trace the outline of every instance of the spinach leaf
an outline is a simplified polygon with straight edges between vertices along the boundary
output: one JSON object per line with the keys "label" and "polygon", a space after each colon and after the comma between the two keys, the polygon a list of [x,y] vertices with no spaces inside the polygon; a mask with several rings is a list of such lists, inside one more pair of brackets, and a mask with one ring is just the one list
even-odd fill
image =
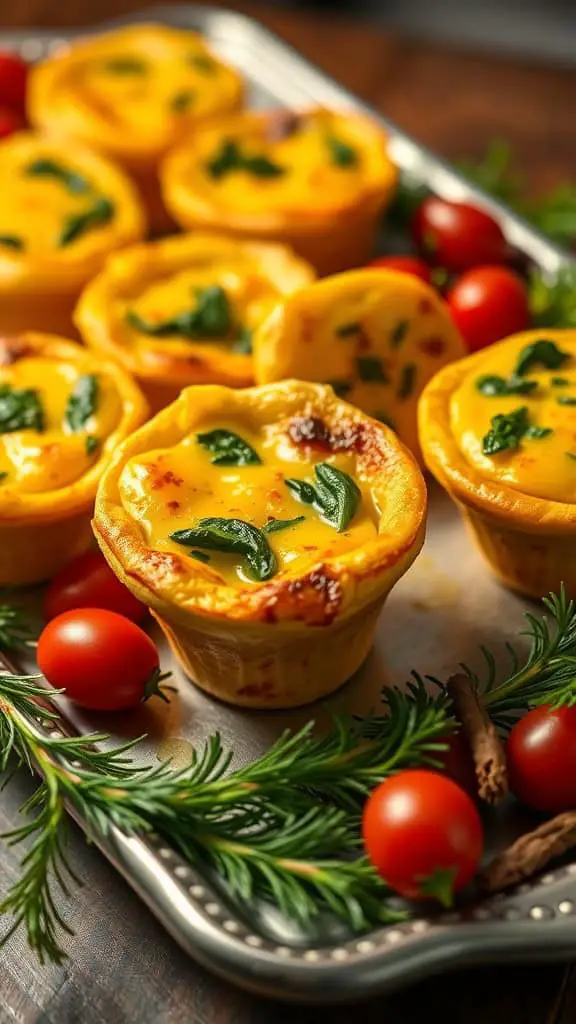
{"label": "spinach leaf", "polygon": [[250,155],[242,151],[240,144],[234,139],[224,139],[217,153],[205,165],[206,170],[213,179],[218,180],[232,172],[244,171],[258,177],[266,178],[277,177],[285,174],[285,168],[269,159],[265,154]]}
{"label": "spinach leaf", "polygon": [[174,335],[181,335],[191,340],[206,338],[221,338],[226,336],[232,328],[232,313],[227,294],[221,286],[217,285],[198,290],[196,308],[179,314],[167,320],[153,323],[141,317],[135,311],[130,311],[125,315],[128,322],[134,329],[153,337],[166,337]]}
{"label": "spinach leaf", "polygon": [[356,359],[356,366],[360,379],[364,382],[389,383],[389,379],[386,373],[383,362],[379,357],[373,356],[358,356]]}
{"label": "spinach leaf", "polygon": [[68,169],[52,159],[44,158],[39,158],[28,165],[25,169],[25,173],[29,176],[51,178],[59,182],[72,194],[77,195],[84,194],[90,190],[91,186],[85,177],[79,173]]}
{"label": "spinach leaf", "polygon": [[113,203],[105,197],[97,197],[89,209],[77,214],[71,214],[66,219],[58,243],[59,247],[63,247],[75,241],[89,230],[107,224],[113,217],[115,213],[115,208]]}
{"label": "spinach leaf", "polygon": [[286,520],[274,519],[269,520],[262,528],[263,532],[267,534],[278,532],[288,528],[301,522],[305,521],[305,516],[300,516]]}
{"label": "spinach leaf", "polygon": [[551,370],[557,369],[561,366],[570,358],[570,354],[560,350],[552,340],[540,339],[524,347],[519,355],[514,373],[519,377],[527,373],[535,366],[539,365]]}
{"label": "spinach leaf", "polygon": [[417,368],[415,364],[407,364],[403,366],[400,376],[400,379],[397,392],[397,397],[401,400],[407,399],[412,393],[414,389],[416,378]]}
{"label": "spinach leaf", "polygon": [[390,338],[391,347],[396,348],[400,346],[405,339],[410,325],[409,320],[400,320],[392,330]]}
{"label": "spinach leaf", "polygon": [[171,100],[170,105],[171,110],[175,113],[184,113],[188,110],[195,98],[195,93],[191,90],[182,90],[174,95]]}
{"label": "spinach leaf", "polygon": [[73,390],[68,399],[65,414],[65,421],[72,432],[77,433],[83,430],[87,422],[96,410],[99,392],[99,384],[98,377],[94,374],[87,374],[79,377]]}
{"label": "spinach leaf", "polygon": [[44,412],[38,392],[34,389],[13,389],[7,384],[0,384],[0,434],[13,432],[26,429],[32,429],[40,432],[44,431]]}
{"label": "spinach leaf", "polygon": [[252,354],[253,331],[247,327],[241,327],[237,338],[232,345],[232,349],[235,353],[248,355]]}
{"label": "spinach leaf", "polygon": [[562,394],[556,398],[557,404],[568,406],[572,406],[576,405],[576,397]]}
{"label": "spinach leaf", "polygon": [[338,167],[345,168],[356,166],[358,162],[358,153],[352,146],[330,133],[326,135],[325,140],[329,153],[331,162]]}
{"label": "spinach leaf", "polygon": [[343,471],[327,463],[320,463],[313,466],[316,479],[316,486],[299,479],[285,479],[286,485],[298,500],[313,507],[325,521],[339,532],[344,531],[355,515],[361,499],[361,492],[354,480]]}
{"label": "spinach leaf", "polygon": [[488,397],[493,397],[507,395],[517,395],[527,394],[534,390],[538,385],[537,381],[529,380],[525,380],[513,374],[508,380],[502,377],[495,375],[484,375],[477,379],[476,383],[476,387],[479,392]]}
{"label": "spinach leaf", "polygon": [[257,464],[261,464],[261,460],[257,452],[245,441],[239,435],[224,429],[214,429],[214,430],[196,435],[197,442],[215,456],[211,463],[219,465],[226,465],[243,466]]}
{"label": "spinach leaf", "polygon": [[0,245],[17,251],[22,251],[24,248],[24,242],[21,237],[10,235],[0,235]]}
{"label": "spinach leaf", "polygon": [[488,455],[493,455],[506,450],[513,450],[519,447],[521,439],[526,435],[530,427],[528,411],[528,407],[522,406],[508,414],[498,414],[491,418],[491,430],[483,437],[483,454]]}
{"label": "spinach leaf", "polygon": [[109,59],[104,62],[103,67],[105,71],[111,74],[126,75],[143,75],[147,73],[147,66],[145,62],[139,58],[127,55]]}
{"label": "spinach leaf", "polygon": [[272,577],[277,572],[277,560],[263,531],[240,519],[229,519],[217,517],[200,519],[196,527],[175,531],[169,538],[179,544],[209,550],[242,555],[246,560],[252,575],[258,581],[264,581]]}
{"label": "spinach leaf", "polygon": [[336,328],[335,332],[338,337],[344,338],[352,336],[358,333],[361,326],[359,322],[348,322],[340,325]]}

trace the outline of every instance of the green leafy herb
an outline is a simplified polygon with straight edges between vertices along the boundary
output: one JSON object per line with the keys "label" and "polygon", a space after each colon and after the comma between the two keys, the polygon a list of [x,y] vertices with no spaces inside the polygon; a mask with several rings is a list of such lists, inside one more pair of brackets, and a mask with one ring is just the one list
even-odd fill
{"label": "green leafy herb", "polygon": [[108,59],[102,65],[104,70],[108,73],[122,75],[145,75],[148,69],[146,63],[138,57],[128,56],[119,56],[119,57]]}
{"label": "green leafy herb", "polygon": [[417,368],[415,364],[405,364],[402,369],[397,393],[397,397],[401,400],[407,399],[413,392],[416,380]]}
{"label": "green leafy herb", "polygon": [[392,349],[399,347],[405,339],[409,329],[410,324],[409,320],[400,320],[394,327],[391,332],[390,339]]}
{"label": "green leafy herb", "polygon": [[568,406],[572,406],[576,405],[576,396],[565,395],[563,394],[558,396],[556,400],[558,404]]}
{"label": "green leafy herb", "polygon": [[32,162],[25,168],[25,172],[28,176],[37,177],[51,178],[63,185],[68,192],[75,195],[80,195],[90,191],[91,186],[84,176],[77,172],[68,169],[59,163],[51,159],[45,158],[41,158]]}
{"label": "green leafy herb", "polygon": [[566,452],[567,457],[574,461],[576,461],[576,453],[568,452]]}
{"label": "green leafy herb", "polygon": [[1,471],[0,474],[0,483],[3,483],[9,475],[7,471]]}
{"label": "green leafy herb", "polygon": [[511,151],[507,143],[500,140],[494,140],[489,146],[487,152],[480,161],[462,160],[458,162],[458,167],[467,178],[485,191],[499,199],[507,205],[517,208],[522,200],[523,185],[520,178],[510,170]]}
{"label": "green leafy herb", "polygon": [[554,433],[552,428],[536,426],[530,426],[526,432],[525,437],[528,439],[543,439]]}
{"label": "green leafy herb", "polygon": [[253,331],[247,327],[242,327],[240,330],[237,338],[232,345],[232,350],[240,354],[250,355],[252,353]]}
{"label": "green leafy herb", "polygon": [[539,339],[523,348],[519,355],[514,374],[519,377],[527,373],[535,366],[541,366],[552,370],[557,369],[570,359],[570,354],[560,350],[553,341],[546,339]]}
{"label": "green leafy herb", "polygon": [[488,455],[493,455],[508,449],[513,450],[519,447],[520,442],[530,427],[528,409],[525,405],[507,414],[498,414],[491,418],[491,429],[483,439],[483,454]]}
{"label": "green leafy herb", "polygon": [[245,558],[252,575],[257,581],[262,582],[272,577],[277,572],[277,561],[263,531],[240,519],[229,519],[217,517],[200,519],[196,527],[180,530],[170,534],[170,539],[179,544],[227,553],[239,554]]}
{"label": "green leafy herb", "polygon": [[273,161],[263,154],[251,155],[243,152],[238,142],[231,139],[224,139],[220,148],[213,158],[206,165],[206,170],[213,179],[218,180],[230,173],[244,171],[257,177],[266,178],[278,177],[286,173],[286,169]]}
{"label": "green leafy herb", "polygon": [[274,519],[269,520],[262,528],[263,532],[267,534],[278,532],[298,524],[299,523],[305,521],[305,516],[299,516],[294,518],[286,520]]}
{"label": "green leafy herb", "polygon": [[347,322],[335,328],[335,333],[338,337],[345,338],[357,334],[361,326],[359,322]]}
{"label": "green leafy herb", "polygon": [[215,456],[211,460],[213,464],[241,466],[261,464],[261,459],[255,450],[243,439],[239,435],[224,429],[215,429],[205,433],[196,434],[197,442]]}
{"label": "green leafy herb", "polygon": [[354,480],[345,472],[327,463],[320,463],[313,466],[316,479],[316,486],[298,479],[285,479],[286,485],[299,501],[313,506],[323,519],[339,532],[344,531],[353,519],[361,500],[361,492]]}
{"label": "green leafy herb", "polygon": [[90,435],[86,435],[85,446],[86,454],[90,456],[95,453],[99,446],[99,441],[97,437],[89,434]]}
{"label": "green leafy herb", "polygon": [[22,389],[12,388],[7,384],[0,384],[0,434],[9,433],[26,429],[30,429],[42,432],[44,428],[44,411],[38,391],[34,389]]}
{"label": "green leafy herb", "polygon": [[210,555],[206,552],[197,550],[199,551],[190,551],[189,556],[205,564],[210,562]]}
{"label": "green leafy herb", "polygon": [[344,398],[353,390],[353,385],[350,381],[342,380],[332,380],[324,382],[332,388],[337,397]]}
{"label": "green leafy herb", "polygon": [[332,134],[327,134],[325,138],[330,157],[332,163],[342,168],[347,168],[356,166],[358,162],[358,153],[352,146]]}
{"label": "green leafy herb", "polygon": [[476,382],[476,387],[479,392],[488,397],[493,397],[505,395],[520,395],[527,394],[534,390],[538,386],[538,382],[533,380],[526,380],[512,375],[507,381],[505,378],[495,375],[485,375],[478,378]]}
{"label": "green leafy herb", "polygon": [[221,286],[217,285],[197,290],[197,304],[195,309],[184,312],[166,320],[154,323],[143,318],[134,311],[129,311],[126,315],[127,322],[138,331],[154,337],[164,337],[179,335],[194,340],[205,338],[225,338],[232,328],[232,311],[227,294]]}
{"label": "green leafy herb", "polygon": [[72,432],[77,433],[84,429],[88,421],[94,414],[97,407],[99,392],[99,383],[97,375],[93,374],[79,376],[73,391],[68,398],[65,414],[65,421]]}
{"label": "green leafy herb", "polygon": [[389,383],[389,379],[384,368],[384,364],[380,358],[375,356],[360,356],[356,358],[356,366],[360,379],[365,382]]}
{"label": "green leafy herb", "polygon": [[425,878],[418,878],[419,886],[419,895],[424,896],[431,897],[439,902],[445,909],[449,909],[453,906],[454,898],[454,882],[457,871],[456,867],[449,868],[437,868],[432,874]]}
{"label": "green leafy herb", "polygon": [[23,239],[17,236],[11,235],[0,235],[0,245],[17,251],[21,251],[25,248]]}
{"label": "green leafy herb", "polygon": [[63,247],[75,241],[88,231],[96,227],[103,226],[111,221],[115,214],[115,208],[113,203],[105,197],[97,197],[89,208],[80,213],[69,215],[66,219],[58,243],[59,247]]}
{"label": "green leafy herb", "polygon": [[558,377],[552,377],[550,382],[552,387],[562,387],[569,386],[572,382],[568,378]]}
{"label": "green leafy herb", "polygon": [[191,53],[188,58],[188,62],[198,70],[209,75],[215,73],[217,66],[216,62],[208,55],[199,53]]}
{"label": "green leafy herb", "polygon": [[176,113],[185,113],[190,107],[195,98],[195,93],[191,90],[183,90],[183,91],[176,93],[171,100],[170,105],[171,110]]}
{"label": "green leafy herb", "polygon": [[531,273],[529,288],[529,301],[532,321],[536,327],[551,328],[576,328],[576,268],[564,268],[553,281],[536,270]]}
{"label": "green leafy herb", "polygon": [[[30,644],[34,639],[34,634],[26,611],[19,603],[3,601],[0,605],[0,651],[23,651],[29,648]],[[6,591],[3,596],[8,596]],[[8,476],[5,472],[4,477]]]}

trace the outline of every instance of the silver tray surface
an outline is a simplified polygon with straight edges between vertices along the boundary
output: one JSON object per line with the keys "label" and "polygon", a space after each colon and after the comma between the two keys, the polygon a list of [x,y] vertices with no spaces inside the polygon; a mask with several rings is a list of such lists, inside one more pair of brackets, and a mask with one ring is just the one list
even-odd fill
{"label": "silver tray surface", "polygon": [[[324,1002],[360,999],[463,964],[568,958],[576,947],[576,863],[565,864],[514,891],[447,914],[416,919],[353,937],[329,921],[320,923],[315,933],[301,934],[267,905],[241,907],[160,839],[129,838],[114,828],[107,839],[95,842],[180,944],[194,959],[236,984],[259,993],[285,999]],[[45,732],[106,730],[115,741],[147,732],[148,738],[137,751],[146,760],[171,757],[177,765],[189,758],[192,747],[218,729],[225,745],[233,747],[237,765],[258,756],[286,727],[297,728],[313,717],[320,729],[327,726],[332,712],[365,713],[378,705],[382,687],[388,683],[401,684],[413,670],[444,678],[462,661],[479,665],[478,649],[481,642],[498,652],[520,627],[527,604],[496,585],[480,561],[451,502],[436,486],[431,487],[428,537],[422,555],[392,592],[381,619],[374,649],[360,674],[326,703],[288,712],[249,712],[215,703],[186,680],[161,642],[163,667],[173,668],[178,691],[168,708],[155,701],[119,725],[117,717],[84,714],[62,700],[62,722],[37,721],[36,728]],[[452,168],[335,83],[252,19],[221,9],[192,5],[151,9],[130,20],[152,20],[200,30],[215,50],[237,67],[249,81],[253,106],[304,106],[313,103],[368,110],[389,129],[392,156],[404,172],[442,196],[481,203],[498,217],[509,240],[548,274],[555,275],[571,258],[501,205],[475,189]],[[0,34],[0,45],[19,49],[27,59],[37,59],[83,32],[26,31]],[[504,846],[523,826],[513,808],[488,835],[489,850]]]}

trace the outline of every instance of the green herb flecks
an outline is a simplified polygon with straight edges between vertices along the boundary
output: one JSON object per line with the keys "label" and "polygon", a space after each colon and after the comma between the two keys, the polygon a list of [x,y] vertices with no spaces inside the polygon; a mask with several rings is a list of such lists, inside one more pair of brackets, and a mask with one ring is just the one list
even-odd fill
{"label": "green herb flecks", "polygon": [[59,183],[70,193],[74,195],[81,195],[90,191],[91,187],[88,181],[82,174],[70,170],[56,161],[46,158],[39,158],[28,165],[25,169],[26,176],[34,177],[50,178]]}
{"label": "green herb flecks", "polygon": [[82,212],[69,215],[66,219],[60,236],[58,240],[58,246],[63,247],[72,243],[94,228],[104,226],[112,220],[115,214],[115,208],[113,203],[105,197],[98,197],[89,208]]}
{"label": "green herb flecks", "polygon": [[404,341],[408,332],[410,324],[409,320],[400,320],[394,327],[391,332],[390,339],[391,348],[398,348]]}
{"label": "green herb flecks", "polygon": [[572,406],[576,405],[576,397],[574,396],[566,395],[562,394],[557,397],[556,402],[561,405],[568,406]]}
{"label": "green herb flecks", "polygon": [[170,108],[175,113],[187,113],[195,98],[195,93],[191,90],[182,90],[173,96],[170,102]]}
{"label": "green herb flecks", "polygon": [[530,276],[529,289],[529,302],[532,322],[536,327],[549,328],[576,328],[576,269],[571,267],[562,269],[554,280],[534,270]]}
{"label": "green herb flecks", "polygon": [[361,381],[371,383],[381,383],[385,384],[389,383],[389,378],[385,370],[383,362],[379,357],[373,356],[358,356],[356,359],[356,368]]}
{"label": "green herb flecks", "polygon": [[0,235],[0,246],[11,249],[15,251],[23,251],[25,247],[24,241],[21,237],[12,235]]}
{"label": "green herb flecks", "polygon": [[413,393],[416,381],[417,368],[415,364],[405,364],[402,369],[397,393],[397,397],[401,400],[405,400]]}
{"label": "green herb flecks", "polygon": [[208,432],[196,434],[196,438],[199,444],[213,454],[212,463],[217,465],[238,466],[261,464],[261,459],[255,450],[243,439],[239,435],[224,429],[215,429]]}
{"label": "green herb flecks", "polygon": [[215,60],[206,54],[196,53],[191,53],[187,59],[189,64],[204,74],[214,74],[217,69],[217,64]]}
{"label": "green herb flecks", "polygon": [[542,427],[533,425],[529,427],[525,434],[525,438],[534,440],[545,439],[554,433],[553,429],[548,427]]}
{"label": "green herb flecks", "polygon": [[557,369],[570,359],[570,354],[559,349],[553,341],[546,339],[539,339],[523,348],[519,355],[514,374],[519,377],[527,373],[535,366],[541,366],[547,369],[553,370]]}
{"label": "green herb flecks", "polygon": [[206,287],[197,291],[197,303],[196,308],[177,315],[164,321],[156,322],[148,321],[132,310],[126,314],[127,321],[134,329],[153,337],[164,337],[180,335],[191,340],[206,338],[226,338],[232,327],[232,311],[227,294],[220,285]]}
{"label": "green herb flecks", "polygon": [[0,434],[9,433],[21,430],[30,429],[40,432],[44,431],[44,411],[38,391],[34,389],[22,389],[12,388],[7,384],[0,384]]}
{"label": "green herb flecks", "polygon": [[233,351],[239,354],[252,355],[253,330],[247,327],[242,327],[239,331],[238,335],[232,345],[232,351]]}
{"label": "green herb flecks", "polygon": [[0,474],[0,484],[4,482],[7,478],[9,475],[7,471],[1,471]]}
{"label": "green herb flecks", "polygon": [[353,386],[352,382],[344,380],[330,380],[325,382],[325,383],[332,388],[337,397],[344,398],[353,390]]}
{"label": "green herb flecks", "polygon": [[182,545],[226,553],[240,555],[246,559],[252,576],[260,583],[269,579],[277,572],[277,561],[263,531],[240,519],[229,519],[217,517],[200,519],[196,527],[180,530],[170,534],[170,539]]}
{"label": "green herb flecks", "polygon": [[328,150],[331,162],[335,165],[342,168],[350,168],[357,165],[359,159],[357,150],[347,143],[330,133],[326,135],[325,140]]}
{"label": "green herb flecks", "polygon": [[79,377],[73,390],[68,399],[65,414],[65,422],[73,433],[82,432],[90,418],[95,414],[99,395],[99,382],[96,374],[87,374]]}
{"label": "green herb flecks", "polygon": [[275,519],[269,520],[262,528],[263,532],[267,534],[278,532],[287,529],[306,520],[304,516],[299,516],[294,518],[285,520]]}
{"label": "green herb flecks", "polygon": [[522,406],[508,414],[498,414],[491,418],[491,430],[483,437],[483,453],[488,457],[506,450],[514,450],[518,448],[522,439],[530,427],[528,407]]}
{"label": "green herb flecks", "polygon": [[209,563],[211,559],[209,554],[206,552],[198,550],[199,551],[190,551],[189,556],[205,564]]}
{"label": "green herb flecks", "polygon": [[360,331],[361,327],[360,323],[356,322],[347,322],[349,323],[344,323],[336,327],[335,332],[336,336],[342,338],[350,337],[356,335]]}
{"label": "green herb flecks", "polygon": [[340,532],[346,529],[356,514],[361,500],[361,491],[353,479],[345,472],[327,463],[319,463],[314,466],[316,485],[297,479],[285,479],[286,485],[298,500],[313,507],[319,514],[323,520]]}
{"label": "green herb flecks", "polygon": [[550,383],[552,387],[563,387],[570,386],[572,382],[570,379],[561,377],[551,377]]}
{"label": "green herb flecks", "polygon": [[224,139],[220,148],[213,158],[206,163],[206,171],[214,180],[218,180],[231,173],[243,171],[256,177],[265,178],[273,178],[281,176],[286,173],[286,169],[270,159],[264,154],[250,154],[243,152],[238,142],[231,139]]}
{"label": "green herb flecks", "polygon": [[485,375],[478,378],[476,382],[476,388],[479,392],[488,397],[496,397],[508,395],[522,395],[530,393],[538,387],[538,382],[533,380],[524,379],[513,374],[508,380],[502,377],[495,375]]}
{"label": "green herb flecks", "polygon": [[576,461],[576,453],[575,453],[567,451],[564,453],[568,456],[567,457],[574,461]]}
{"label": "green herb flecks", "polygon": [[138,76],[147,74],[148,68],[145,62],[138,57],[126,55],[108,59],[102,64],[102,68],[106,73],[118,75],[138,75]]}
{"label": "green herb flecks", "polygon": [[100,444],[99,440],[96,436],[88,434],[90,435],[86,435],[85,442],[85,449],[87,455],[92,456],[97,450]]}

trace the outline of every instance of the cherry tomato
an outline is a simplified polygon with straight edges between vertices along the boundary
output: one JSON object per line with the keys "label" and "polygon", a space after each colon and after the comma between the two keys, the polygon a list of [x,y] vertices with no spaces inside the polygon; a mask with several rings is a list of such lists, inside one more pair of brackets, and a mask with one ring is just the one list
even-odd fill
{"label": "cherry tomato", "polygon": [[23,128],[25,123],[22,117],[17,113],[12,110],[6,108],[0,107],[0,139],[6,137]]}
{"label": "cherry tomato", "polygon": [[368,857],[392,888],[406,898],[438,898],[446,905],[450,905],[452,894],[465,886],[475,875],[482,852],[483,838],[481,822],[476,806],[463,790],[450,779],[434,772],[421,770],[406,770],[385,780],[372,793],[365,807],[363,817],[363,838]]}
{"label": "cherry tomato", "polygon": [[429,284],[431,280],[431,272],[429,266],[422,260],[416,257],[408,255],[392,255],[379,257],[368,264],[368,268],[379,268],[396,270],[416,277]]}
{"label": "cherry tomato", "polygon": [[552,711],[548,706],[542,706],[529,711],[511,730],[506,749],[511,789],[522,802],[536,809],[553,814],[576,809],[576,707],[565,707]]}
{"label": "cherry tomato", "polygon": [[0,51],[0,104],[20,113],[24,114],[26,102],[26,95],[28,72],[28,65],[17,53],[5,51]]}
{"label": "cherry tomato", "polygon": [[38,641],[37,658],[40,670],[53,687],[65,690],[68,697],[80,706],[101,711],[121,710],[135,707],[152,692],[157,692],[157,684],[160,680],[158,653],[152,641],[145,632],[127,618],[107,610],[89,608],[64,613],[52,620],[44,629]]}
{"label": "cherry tomato", "polygon": [[444,738],[448,746],[447,750],[436,755],[442,766],[439,770],[460,786],[472,799],[476,800],[478,796],[478,787],[474,765],[471,753],[461,731],[457,731]]}
{"label": "cherry tomato", "polygon": [[467,204],[451,202],[437,197],[429,197],[417,208],[412,225],[412,233],[419,251],[433,263],[453,272],[461,272],[481,264],[505,262],[509,254],[509,249],[499,225],[485,212]]}
{"label": "cherry tomato", "polygon": [[470,351],[474,352],[511,334],[525,330],[530,324],[530,314],[526,287],[519,276],[507,268],[495,266],[483,266],[466,272],[449,291],[446,297],[452,315]]}
{"label": "cherry tomato", "polygon": [[82,608],[103,608],[117,613],[138,623],[147,615],[147,607],[136,599],[130,592],[116,577],[99,551],[91,551],[75,559],[63,568],[51,582],[45,594],[44,611],[46,620],[50,620],[66,611]]}

